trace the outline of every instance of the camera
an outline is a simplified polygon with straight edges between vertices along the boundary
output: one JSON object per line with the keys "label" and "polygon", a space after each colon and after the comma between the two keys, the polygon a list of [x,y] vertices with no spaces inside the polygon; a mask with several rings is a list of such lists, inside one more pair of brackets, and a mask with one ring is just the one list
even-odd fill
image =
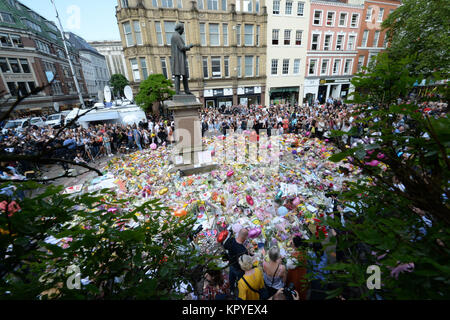
{"label": "camera", "polygon": [[294,297],[296,296],[294,283],[291,283],[283,289],[283,292],[286,298],[286,300],[295,300]]}

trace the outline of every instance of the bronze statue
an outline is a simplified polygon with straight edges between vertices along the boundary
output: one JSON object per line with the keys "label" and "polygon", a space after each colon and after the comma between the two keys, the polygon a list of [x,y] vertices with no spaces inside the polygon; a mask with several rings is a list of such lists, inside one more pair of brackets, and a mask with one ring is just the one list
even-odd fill
{"label": "bronze statue", "polygon": [[172,35],[171,42],[171,46],[172,58],[171,63],[172,75],[175,76],[175,88],[176,94],[180,94],[180,77],[183,76],[183,82],[185,93],[188,95],[193,94],[189,91],[188,82],[189,75],[188,72],[188,68],[186,52],[190,50],[195,45],[186,46],[184,41],[181,36],[184,32],[184,27],[182,23],[177,23],[175,29],[176,32]]}

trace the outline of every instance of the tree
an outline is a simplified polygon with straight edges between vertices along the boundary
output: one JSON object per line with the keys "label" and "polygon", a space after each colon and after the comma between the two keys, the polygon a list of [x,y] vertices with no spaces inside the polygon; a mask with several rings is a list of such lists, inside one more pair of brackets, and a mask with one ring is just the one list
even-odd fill
{"label": "tree", "polygon": [[[450,166],[448,154],[450,148],[449,117],[434,118],[422,113],[417,104],[397,104],[396,97],[404,97],[412,87],[415,67],[407,57],[396,62],[388,53],[377,56],[377,60],[363,73],[358,74],[352,82],[357,92],[353,101],[359,103],[354,115],[357,126],[366,128],[370,142],[351,147],[341,140],[342,135],[355,136],[359,134],[356,128],[348,133],[334,132],[340,151],[329,159],[336,162],[345,159],[360,169],[363,175],[356,183],[349,183],[349,189],[337,196],[341,206],[347,208],[345,227],[338,220],[328,219],[329,225],[337,231],[337,237],[331,239],[330,245],[337,245],[338,251],[344,253],[343,258],[328,267],[331,272],[327,277],[328,282],[334,284],[334,289],[329,292],[331,298],[343,294],[348,298],[363,299],[376,299],[376,294],[383,299],[449,299],[450,269],[447,262],[450,256],[448,244],[450,237],[450,215],[449,192]],[[379,266],[381,271],[381,290],[369,290],[366,283],[368,277],[367,268],[372,265]],[[394,131],[394,123],[403,122],[404,131]]]}
{"label": "tree", "polygon": [[154,74],[149,76],[146,80],[141,83],[139,92],[135,99],[137,104],[140,105],[143,110],[147,112],[151,111],[154,103],[158,102],[161,111],[163,102],[171,98],[175,93],[175,91],[171,90],[173,86],[172,81],[166,78],[161,74]]}
{"label": "tree", "polygon": [[384,21],[382,26],[387,30],[387,34],[390,40],[388,51],[394,60],[398,60],[407,57],[411,57],[411,66],[408,70],[417,77],[440,79],[448,79],[449,75],[450,58],[448,52],[450,45],[450,23],[448,18],[450,14],[450,5],[449,1],[443,0],[404,0],[399,8],[389,15],[388,19]]}
{"label": "tree", "polygon": [[111,87],[113,87],[113,91],[115,96],[124,96],[124,89],[128,84],[129,86],[129,82],[126,78],[126,77],[121,74],[115,74],[111,76],[110,83]]}
{"label": "tree", "polygon": [[[196,280],[193,276],[198,267],[215,268],[211,260],[216,257],[200,254],[194,246],[190,244],[189,236],[192,232],[196,217],[192,215],[181,218],[174,217],[171,209],[162,206],[158,200],[151,200],[139,205],[133,205],[134,198],[118,200],[116,193],[106,190],[102,190],[95,194],[85,194],[73,197],[61,194],[62,187],[50,186],[46,192],[36,197],[18,200],[12,205],[14,198],[2,196],[0,203],[0,288],[2,299],[91,299],[178,299],[184,297],[178,290],[181,284],[189,284]],[[27,183],[18,187],[22,188],[35,188],[39,185]],[[75,271],[80,273],[80,287],[76,287]]]}

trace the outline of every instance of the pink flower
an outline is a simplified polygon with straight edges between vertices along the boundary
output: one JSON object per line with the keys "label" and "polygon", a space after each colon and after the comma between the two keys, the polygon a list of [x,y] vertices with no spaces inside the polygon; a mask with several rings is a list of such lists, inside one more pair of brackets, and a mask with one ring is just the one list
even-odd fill
{"label": "pink flower", "polygon": [[375,150],[371,150],[367,152],[370,156],[374,151]]}
{"label": "pink flower", "polygon": [[8,212],[9,212],[8,216],[10,217],[15,213],[21,210],[20,206],[14,201],[12,201],[8,206]]}
{"label": "pink flower", "polygon": [[0,210],[2,211],[6,211],[8,203],[7,201],[4,201],[0,203]]}
{"label": "pink flower", "polygon": [[377,156],[378,159],[382,159],[385,158],[385,155],[381,153],[380,152]]}
{"label": "pink flower", "polygon": [[366,162],[365,165],[368,165],[374,167],[378,165],[379,163],[379,161],[375,160],[374,160],[370,162]]}
{"label": "pink flower", "polygon": [[399,273],[404,272],[412,272],[414,269],[414,263],[409,263],[405,264],[402,264],[398,266],[391,271],[391,277],[395,277],[396,281],[398,278]]}

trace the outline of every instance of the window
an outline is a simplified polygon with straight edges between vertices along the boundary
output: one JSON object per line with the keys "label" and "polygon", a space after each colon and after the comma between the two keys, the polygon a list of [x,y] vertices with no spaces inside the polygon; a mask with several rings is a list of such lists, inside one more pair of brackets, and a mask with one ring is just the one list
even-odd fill
{"label": "window", "polygon": [[141,68],[143,75],[144,80],[146,80],[148,77],[148,72],[147,68],[146,59],[143,57],[141,57],[140,60]]}
{"label": "window", "polygon": [[248,46],[252,46],[254,45],[253,40],[254,42],[254,25],[250,25],[246,24],[244,26],[244,37],[245,45]]}
{"label": "window", "polygon": [[66,58],[65,52],[63,50],[59,49],[55,50],[57,51],[57,54],[59,58],[64,59]]}
{"label": "window", "polygon": [[31,73],[30,66],[29,68],[28,60],[26,59],[20,59],[20,63],[22,67],[22,69],[24,73]]}
{"label": "window", "polygon": [[258,77],[259,77],[260,60],[260,57],[258,56],[256,57],[255,70],[255,76]]}
{"label": "window", "polygon": [[349,35],[348,39],[347,50],[354,50],[355,40],[356,36],[354,35]]}
{"label": "window", "polygon": [[295,44],[299,46],[303,45],[302,44],[302,30],[296,30],[296,37],[295,42],[296,40]]}
{"label": "window", "polygon": [[339,26],[342,27],[346,27],[347,23],[347,13],[340,13]]}
{"label": "window", "polygon": [[[28,91],[27,87],[26,82],[19,82],[17,83],[18,85],[18,89],[21,96],[23,96],[27,95]],[[59,94],[59,92],[56,92],[56,94]]]}
{"label": "window", "polygon": [[370,21],[372,17],[372,13],[373,9],[372,7],[368,7],[366,15],[366,21]]}
{"label": "window", "polygon": [[240,12],[241,11],[240,4],[241,0],[236,0],[236,12]]}
{"label": "window", "polygon": [[383,21],[384,9],[385,8],[379,8],[378,18],[378,22],[382,22]]}
{"label": "window", "polygon": [[58,39],[57,35],[51,32],[48,32],[47,35],[54,40],[57,40]]}
{"label": "window", "polygon": [[167,70],[166,59],[165,57],[161,57],[160,60],[161,64],[162,72],[165,78],[168,79],[168,74]]}
{"label": "window", "polygon": [[344,35],[339,35],[337,36],[336,45],[336,50],[343,50]]}
{"label": "window", "polygon": [[11,40],[9,34],[5,34],[1,33],[0,36],[0,42],[3,47],[12,47],[13,45]]}
{"label": "window", "polygon": [[243,0],[243,12],[250,12],[251,14],[252,10],[252,6],[253,0]]}
{"label": "window", "polygon": [[370,65],[373,61],[377,54],[370,53],[368,58],[367,65],[370,66]]}
{"label": "window", "polygon": [[156,30],[157,39],[158,45],[162,46],[163,45],[162,34],[161,23],[159,22],[155,22]]}
{"label": "window", "polygon": [[237,77],[241,77],[242,76],[241,63],[241,58],[239,55],[237,58]]}
{"label": "window", "polygon": [[368,36],[369,32],[368,30],[365,30],[363,34],[362,41],[361,47],[362,45],[362,47],[366,47],[367,45]]}
{"label": "window", "polygon": [[6,58],[0,58],[0,68],[3,73],[10,73],[11,71]]}
{"label": "window", "polygon": [[19,65],[18,59],[16,58],[8,58],[8,61],[13,72],[14,73],[21,73],[21,69]]}
{"label": "window", "polygon": [[318,10],[314,10],[313,26],[314,25],[321,25],[322,15],[322,11]]}
{"label": "window", "polygon": [[178,9],[182,9],[182,0],[177,0],[177,7]]}
{"label": "window", "polygon": [[220,43],[219,24],[211,24],[210,22],[209,27],[210,46],[219,46],[220,44]]}
{"label": "window", "polygon": [[222,11],[227,11],[227,0],[221,0]]}
{"label": "window", "polygon": [[344,71],[342,72],[346,75],[350,74],[351,72],[352,59],[346,59],[345,62],[344,67]]}
{"label": "window", "polygon": [[229,45],[228,42],[228,24],[224,24],[222,25],[223,35],[223,44],[224,46],[228,46]]}
{"label": "window", "polygon": [[282,72],[283,75],[287,75],[289,72],[289,59],[283,59],[283,63]]}
{"label": "window", "polygon": [[152,5],[154,8],[158,8],[158,1],[156,0],[152,0]]}
{"label": "window", "polygon": [[128,0],[121,0],[121,4],[122,8],[128,8],[129,4],[128,5]]}
{"label": "window", "polygon": [[171,45],[171,40],[173,33],[174,35],[175,29],[175,22],[165,21],[164,22],[164,26],[166,37],[166,43],[167,45]]}
{"label": "window", "polygon": [[278,60],[276,59],[272,59],[271,64],[271,75],[277,75],[278,64]]}
{"label": "window", "polygon": [[328,12],[327,15],[327,20],[326,25],[329,26],[334,26],[335,14],[335,12]]}
{"label": "window", "polygon": [[313,34],[312,37],[312,41],[311,50],[319,50],[319,44],[320,34]]}
{"label": "window", "polygon": [[294,68],[293,73],[295,74],[299,74],[300,72],[300,59],[294,59]]}
{"label": "window", "polygon": [[274,0],[273,3],[273,14],[280,14],[280,1],[278,0]]}
{"label": "window", "polygon": [[273,29],[272,32],[272,45],[278,45],[279,41],[279,30],[277,29]]}
{"label": "window", "polygon": [[304,2],[297,2],[297,15],[300,16],[304,16]]}
{"label": "window", "polygon": [[206,30],[205,23],[200,23],[200,32],[201,44],[202,46],[206,46]]}
{"label": "window", "polygon": [[57,80],[53,82],[52,86],[53,94],[56,95],[62,95],[63,93],[61,86],[61,85],[60,81]]}
{"label": "window", "polygon": [[224,58],[224,73],[225,77],[229,77],[230,76],[229,69],[229,57],[227,56],[225,57]]}
{"label": "window", "polygon": [[28,86],[30,90],[30,94],[34,89],[35,91],[36,87],[35,82],[28,82]]}
{"label": "window", "polygon": [[259,24],[256,28],[256,46],[259,46],[260,44],[260,28]]}
{"label": "window", "polygon": [[10,35],[10,37],[14,46],[17,47],[23,48],[24,47],[23,45],[22,38],[19,36],[14,35]]}
{"label": "window", "polygon": [[260,0],[255,0],[255,12],[258,13],[260,12]]}
{"label": "window", "polygon": [[[42,31],[41,27],[37,24],[29,20],[25,19],[23,19],[23,22],[29,27],[35,31],[39,32],[43,32]],[[5,13],[1,13],[0,15],[2,15]],[[11,22],[15,22],[13,21],[8,21]],[[8,22],[7,20],[6,22]]]}
{"label": "window", "polygon": [[328,35],[325,35],[324,43],[324,47],[323,49],[327,51],[330,50],[331,46],[332,39],[332,35],[326,34]]}
{"label": "window", "polygon": [[314,75],[315,73],[316,66],[317,60],[315,59],[311,59],[309,64],[308,75]]}
{"label": "window", "polygon": [[245,56],[245,77],[253,77],[253,71],[254,65],[253,67],[254,56]]}
{"label": "window", "polygon": [[221,58],[219,57],[211,57],[212,71],[212,78],[219,78],[222,76],[221,73]]}
{"label": "window", "polygon": [[383,47],[386,48],[388,47],[388,41],[389,41],[387,33],[386,32],[384,39]]}
{"label": "window", "polygon": [[373,43],[373,47],[378,47],[378,44],[380,35],[380,31],[378,30],[376,31],[375,31]]}
{"label": "window", "polygon": [[[0,12],[0,20],[1,22],[10,23],[15,23],[15,21],[12,15],[8,13],[4,12]],[[40,27],[39,28],[40,30]]]}
{"label": "window", "polygon": [[208,59],[207,57],[203,57],[202,59],[203,69],[203,76],[204,78],[208,78],[209,77],[208,70]]}
{"label": "window", "polygon": [[137,45],[141,45],[143,44],[142,39],[142,37],[140,23],[139,21],[133,21],[135,35],[136,39],[136,43]]}
{"label": "window", "polygon": [[131,26],[129,22],[127,22],[123,24],[124,32],[126,40],[126,43],[128,47],[131,46],[135,45],[134,44],[131,28]]}
{"label": "window", "polygon": [[362,68],[364,64],[364,56],[359,56],[358,61],[358,68],[357,66],[358,70],[356,71],[361,72],[362,70]]}
{"label": "window", "polygon": [[340,70],[340,65],[341,61],[340,59],[336,59],[334,60],[333,71],[333,75],[334,75],[338,74]]}
{"label": "window", "polygon": [[291,15],[292,13],[292,2],[290,1],[286,1],[285,10],[285,14],[287,15]]}
{"label": "window", "polygon": [[135,82],[139,82],[141,80],[140,76],[139,67],[137,61],[137,59],[131,59],[130,61],[132,69],[133,77]]}
{"label": "window", "polygon": [[203,10],[204,9],[203,0],[197,0],[197,6],[199,10]]}
{"label": "window", "polygon": [[328,71],[328,67],[329,59],[322,59],[322,61],[320,75],[326,75]]}
{"label": "window", "polygon": [[173,0],[161,0],[161,6],[164,8],[173,8]]}
{"label": "window", "polygon": [[17,86],[16,85],[14,82],[7,82],[8,87],[11,95],[13,96],[17,96],[18,94]]}
{"label": "window", "polygon": [[239,47],[241,44],[241,26],[242,25],[238,24],[236,26],[236,42]]}
{"label": "window", "polygon": [[285,30],[284,33],[284,45],[290,45],[291,30]]}
{"label": "window", "polygon": [[207,6],[208,10],[218,10],[218,0],[207,0]]}
{"label": "window", "polygon": [[359,14],[355,13],[352,14],[351,23],[351,27],[353,28],[357,28],[358,26]]}

